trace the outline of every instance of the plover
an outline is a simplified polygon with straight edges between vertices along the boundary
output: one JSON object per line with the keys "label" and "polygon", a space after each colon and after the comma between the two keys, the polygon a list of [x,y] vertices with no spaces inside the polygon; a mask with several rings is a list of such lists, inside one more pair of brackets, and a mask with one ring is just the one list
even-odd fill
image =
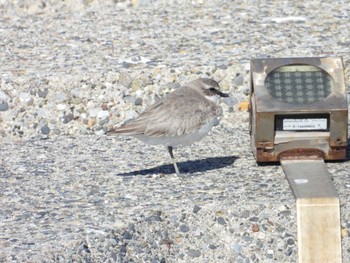
{"label": "plover", "polygon": [[111,134],[126,135],[135,137],[148,144],[161,144],[166,146],[168,150],[174,166],[176,174],[180,177],[180,172],[173,154],[173,148],[181,146],[189,145],[203,138],[210,130],[217,121],[219,116],[222,114],[222,109],[218,106],[220,97],[228,97],[229,95],[220,91],[219,85],[215,80],[208,78],[199,78],[177,89],[147,109],[136,118],[131,120],[119,127],[108,132]]}

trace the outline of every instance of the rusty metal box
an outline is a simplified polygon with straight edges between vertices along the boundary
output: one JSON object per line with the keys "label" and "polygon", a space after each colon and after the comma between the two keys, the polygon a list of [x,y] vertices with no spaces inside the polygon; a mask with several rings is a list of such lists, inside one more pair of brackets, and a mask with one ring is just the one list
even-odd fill
{"label": "rusty metal box", "polygon": [[257,162],[275,162],[286,156],[291,158],[303,156],[322,158],[326,160],[340,160],[346,158],[348,119],[348,110],[343,63],[340,57],[308,57],[304,58],[277,58],[251,59],[250,118],[251,145]]}

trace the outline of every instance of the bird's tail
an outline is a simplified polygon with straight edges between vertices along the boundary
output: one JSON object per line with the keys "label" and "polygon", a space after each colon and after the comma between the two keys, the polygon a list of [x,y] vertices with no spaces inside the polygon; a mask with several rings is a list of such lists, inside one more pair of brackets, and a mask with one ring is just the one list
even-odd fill
{"label": "bird's tail", "polygon": [[143,134],[143,130],[138,123],[127,123],[117,128],[113,128],[112,130],[108,131],[108,134],[113,135],[130,135],[130,136]]}

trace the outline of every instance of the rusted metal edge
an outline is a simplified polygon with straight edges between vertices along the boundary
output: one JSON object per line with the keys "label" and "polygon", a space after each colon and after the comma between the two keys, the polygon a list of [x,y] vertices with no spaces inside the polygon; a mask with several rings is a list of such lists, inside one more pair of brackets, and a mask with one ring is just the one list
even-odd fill
{"label": "rusted metal edge", "polygon": [[280,160],[301,160],[305,159],[318,160],[324,160],[326,156],[326,154],[322,151],[318,149],[312,148],[297,148],[295,149],[287,150],[282,152],[278,154],[277,159]]}

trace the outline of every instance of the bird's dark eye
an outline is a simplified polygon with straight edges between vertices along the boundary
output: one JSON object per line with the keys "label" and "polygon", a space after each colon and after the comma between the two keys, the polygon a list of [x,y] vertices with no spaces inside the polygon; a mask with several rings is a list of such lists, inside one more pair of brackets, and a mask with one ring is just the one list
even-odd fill
{"label": "bird's dark eye", "polygon": [[214,92],[217,91],[214,87],[210,88],[209,90]]}

